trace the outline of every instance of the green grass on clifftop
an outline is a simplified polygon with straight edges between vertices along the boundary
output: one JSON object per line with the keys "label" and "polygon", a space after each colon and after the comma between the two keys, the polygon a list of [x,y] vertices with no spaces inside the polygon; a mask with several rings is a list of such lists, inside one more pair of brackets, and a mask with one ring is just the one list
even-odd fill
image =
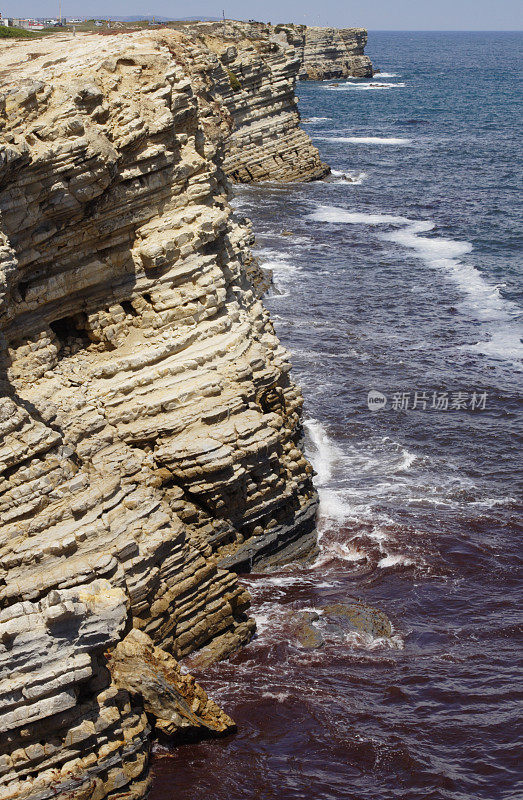
{"label": "green grass on clifftop", "polygon": [[43,35],[53,33],[53,30],[30,31],[22,28],[12,27],[8,27],[0,25],[0,39],[29,39],[38,38]]}

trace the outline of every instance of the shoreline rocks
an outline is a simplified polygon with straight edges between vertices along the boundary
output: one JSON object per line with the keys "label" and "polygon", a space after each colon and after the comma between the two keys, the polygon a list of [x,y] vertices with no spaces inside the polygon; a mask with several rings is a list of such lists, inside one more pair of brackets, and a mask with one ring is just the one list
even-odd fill
{"label": "shoreline rocks", "polygon": [[160,647],[156,647],[147,635],[136,629],[132,629],[109,654],[108,667],[113,683],[138,701],[148,715],[154,719],[156,735],[184,740],[190,737],[197,738],[208,736],[224,736],[236,731],[236,724],[207,695],[191,675],[182,673],[175,659]]}

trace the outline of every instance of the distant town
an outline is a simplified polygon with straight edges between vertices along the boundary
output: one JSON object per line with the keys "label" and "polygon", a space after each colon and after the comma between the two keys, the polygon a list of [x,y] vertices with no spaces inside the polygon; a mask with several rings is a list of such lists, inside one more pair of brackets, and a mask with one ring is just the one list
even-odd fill
{"label": "distant town", "polygon": [[[84,19],[76,18],[60,19],[47,18],[43,19],[39,18],[5,18],[0,15],[0,24],[1,24],[7,27],[15,27],[30,30],[42,30],[46,28],[62,27],[67,24],[82,23]],[[100,20],[100,25],[102,24]]]}
{"label": "distant town", "polygon": [[72,25],[82,30],[91,30],[99,28],[113,28],[120,29],[139,28],[151,26],[176,26],[178,22],[201,21],[218,21],[219,17],[186,17],[182,19],[176,19],[159,16],[128,16],[124,17],[118,16],[108,19],[80,17],[66,17],[59,14],[57,17],[46,17],[26,18],[4,17],[0,12],[0,27],[36,32],[49,32],[65,28],[70,29]]}
{"label": "distant town", "polygon": [[[7,27],[17,28],[21,28],[26,30],[39,31],[46,29],[61,28],[72,25],[84,25],[88,27],[124,27],[127,23],[118,20],[96,19],[77,18],[73,17],[47,18],[24,18],[4,17],[0,13],[0,25]],[[140,20],[141,24],[164,24],[153,17],[150,21],[146,20]]]}

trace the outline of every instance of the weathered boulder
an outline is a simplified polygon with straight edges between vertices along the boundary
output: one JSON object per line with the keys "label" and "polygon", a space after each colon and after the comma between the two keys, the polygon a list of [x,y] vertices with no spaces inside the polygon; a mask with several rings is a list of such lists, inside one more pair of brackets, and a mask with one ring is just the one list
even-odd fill
{"label": "weathered boulder", "polygon": [[225,735],[235,730],[235,724],[204,691],[195,681],[191,675],[182,673],[176,660],[161,648],[155,646],[149,636],[133,628],[109,655],[108,665],[114,684],[140,700],[146,713],[154,718],[156,728],[164,734]]}
{"label": "weathered boulder", "polygon": [[392,634],[392,625],[385,613],[360,600],[356,600],[349,603],[337,603],[326,606],[322,609],[322,613],[326,618],[342,625],[348,624],[351,630],[369,634],[374,637],[383,637],[390,638]]}
{"label": "weathered boulder", "polygon": [[297,624],[296,631],[297,639],[302,647],[306,649],[316,649],[324,645],[324,639],[320,631],[314,624],[315,621],[319,620],[320,616],[317,612],[305,612],[292,613],[293,619]]}

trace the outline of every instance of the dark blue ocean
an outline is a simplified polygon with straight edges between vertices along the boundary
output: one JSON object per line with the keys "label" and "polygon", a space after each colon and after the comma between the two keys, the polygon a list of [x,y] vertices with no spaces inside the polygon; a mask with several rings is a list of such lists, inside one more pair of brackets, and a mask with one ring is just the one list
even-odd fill
{"label": "dark blue ocean", "polygon": [[[291,351],[294,377],[304,391],[307,452],[315,467],[320,499],[320,554],[312,565],[291,565],[272,575],[247,576],[259,633],[251,646],[197,677],[238,723],[240,733],[225,740],[187,746],[156,760],[153,798],[263,800],[514,800],[521,797],[521,699],[522,361],[521,167],[523,35],[507,33],[370,33],[367,52],[381,72],[372,79],[302,83],[298,88],[303,125],[334,172],[330,180],[306,185],[269,185],[234,189],[237,211],[252,218],[260,263],[274,272],[274,286],[266,300],[282,343]],[[387,614],[394,633],[388,638],[335,623],[324,609],[357,597]],[[299,638],[299,612],[315,612],[323,646],[309,650]]]}

